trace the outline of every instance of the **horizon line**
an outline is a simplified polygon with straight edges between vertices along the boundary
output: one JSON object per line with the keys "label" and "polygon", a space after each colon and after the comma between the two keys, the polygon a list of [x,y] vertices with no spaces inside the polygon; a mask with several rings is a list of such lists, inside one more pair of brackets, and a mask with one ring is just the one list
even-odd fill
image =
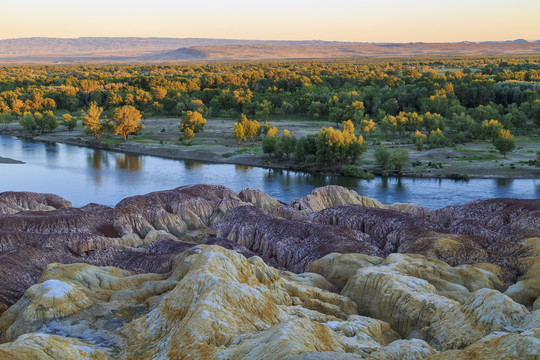
{"label": "horizon line", "polygon": [[507,42],[513,42],[523,40],[529,42],[535,42],[540,41],[540,39],[532,39],[520,38],[501,40],[479,40],[475,41],[471,40],[447,41],[409,41],[405,42],[393,41],[354,41],[332,40],[310,39],[285,40],[283,39],[259,39],[237,38],[204,37],[177,37],[155,36],[90,36],[68,37],[40,36],[27,36],[29,37],[0,38],[0,41],[11,40],[34,39],[59,39],[68,40],[100,38],[103,39],[171,39],[194,39],[217,40],[250,41],[254,41],[271,42],[275,41],[290,42],[315,42],[344,43],[379,44],[419,44],[423,43],[427,44],[444,43],[448,44],[457,43],[466,43]]}

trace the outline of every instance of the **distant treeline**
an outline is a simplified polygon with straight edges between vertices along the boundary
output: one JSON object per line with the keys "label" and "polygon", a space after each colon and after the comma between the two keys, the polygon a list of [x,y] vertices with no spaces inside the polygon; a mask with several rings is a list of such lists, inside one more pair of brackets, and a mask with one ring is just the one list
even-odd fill
{"label": "distant treeline", "polygon": [[107,111],[125,105],[133,106],[142,112],[144,117],[180,115],[185,111],[198,111],[206,117],[238,117],[242,112],[251,118],[264,120],[270,117],[298,117],[316,119],[328,119],[338,124],[349,119],[358,124],[365,119],[372,119],[383,125],[383,119],[403,113],[438,114],[442,117],[441,128],[447,123],[458,131],[467,131],[486,120],[498,120],[508,129],[519,129],[531,120],[540,126],[540,56],[462,58],[417,58],[410,60],[382,60],[284,61],[249,63],[219,63],[200,65],[173,65],[33,66],[0,67],[0,113],[10,113],[18,117],[26,112],[40,112],[52,110],[56,113],[75,113],[88,108],[92,101]]}

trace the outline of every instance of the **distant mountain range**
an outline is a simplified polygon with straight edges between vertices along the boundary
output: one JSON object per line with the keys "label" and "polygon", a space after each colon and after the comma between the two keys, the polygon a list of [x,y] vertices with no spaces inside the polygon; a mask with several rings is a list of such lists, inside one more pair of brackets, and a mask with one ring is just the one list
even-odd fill
{"label": "distant mountain range", "polygon": [[452,43],[371,43],[320,41],[238,40],[230,39],[184,38],[95,37],[69,38],[55,38],[35,37],[14,39],[0,40],[0,63],[97,63],[120,62],[167,62],[190,61],[249,60],[280,59],[336,58],[347,58],[373,56],[380,57],[440,55],[486,55],[509,54],[540,54],[540,40],[532,41],[521,39],[509,41],[466,42]]}

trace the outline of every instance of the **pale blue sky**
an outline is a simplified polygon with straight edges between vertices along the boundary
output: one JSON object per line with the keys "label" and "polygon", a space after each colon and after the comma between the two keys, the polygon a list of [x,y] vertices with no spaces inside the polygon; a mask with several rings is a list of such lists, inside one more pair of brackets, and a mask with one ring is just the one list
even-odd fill
{"label": "pale blue sky", "polygon": [[56,37],[109,36],[209,37],[216,38],[257,39],[364,41],[370,42],[453,41],[506,40],[520,38],[533,40],[540,39],[540,0],[429,0],[393,0],[367,1],[336,0],[326,1],[317,0],[231,1],[206,0],[180,1],[150,0],[93,0],[89,1],[71,0],[0,0],[0,38],[44,36]]}

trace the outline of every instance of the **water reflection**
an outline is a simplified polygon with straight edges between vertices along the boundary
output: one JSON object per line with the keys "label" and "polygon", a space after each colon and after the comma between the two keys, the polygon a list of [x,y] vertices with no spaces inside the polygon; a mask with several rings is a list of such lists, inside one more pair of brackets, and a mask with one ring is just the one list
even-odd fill
{"label": "water reflection", "polygon": [[238,172],[243,174],[247,174],[251,168],[251,166],[236,164],[235,165],[235,170]]}
{"label": "water reflection", "polygon": [[512,179],[496,179],[497,186],[500,187],[506,187],[506,188],[510,187],[512,183]]}
{"label": "water reflection", "polygon": [[314,188],[331,184],[341,185],[355,191],[361,195],[377,199],[386,205],[395,202],[411,202],[434,209],[449,205],[462,204],[470,200],[500,197],[525,198],[540,198],[540,179],[472,179],[467,183],[444,179],[376,178],[368,182],[351,177],[315,175],[293,171],[261,168],[228,164],[209,164],[119,153],[60,144],[45,144],[0,136],[0,156],[24,161],[25,165],[0,165],[0,192],[9,190],[45,192],[58,194],[73,202],[76,207],[92,202],[113,206],[125,197],[178,187],[183,185],[203,183],[224,185],[237,192],[248,187],[261,190],[281,201],[288,202],[310,193]]}
{"label": "water reflection", "polygon": [[133,172],[141,170],[142,166],[142,156],[138,155],[129,154],[125,154],[121,155],[117,155],[116,158],[117,169],[128,170],[129,172]]}
{"label": "water reflection", "polygon": [[203,164],[199,162],[189,161],[184,161],[184,166],[186,170],[191,171],[198,169],[203,168]]}
{"label": "water reflection", "polygon": [[109,166],[109,160],[107,154],[100,150],[93,150],[93,152],[89,152],[87,155],[87,162],[90,167],[96,170],[101,170],[103,166],[104,165],[107,169]]}
{"label": "water reflection", "polygon": [[388,177],[382,177],[380,182],[378,186],[378,188],[384,191],[386,191],[388,188],[388,181],[389,183]]}
{"label": "water reflection", "polygon": [[407,188],[403,181],[401,177],[399,177],[398,179],[397,177],[397,182],[395,188],[397,192],[402,192],[402,193],[407,191]]}

